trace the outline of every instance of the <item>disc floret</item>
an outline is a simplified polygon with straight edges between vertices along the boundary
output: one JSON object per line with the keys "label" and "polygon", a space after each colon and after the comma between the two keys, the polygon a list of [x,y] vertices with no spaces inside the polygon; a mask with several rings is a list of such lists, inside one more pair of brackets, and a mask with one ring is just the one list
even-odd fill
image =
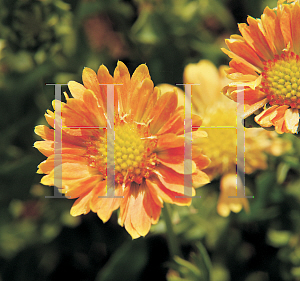
{"label": "disc floret", "polygon": [[115,177],[115,181],[120,184],[125,185],[134,181],[139,184],[142,182],[143,178],[149,177],[153,168],[156,166],[156,154],[152,151],[156,146],[156,139],[149,138],[148,128],[145,124],[141,125],[141,124],[121,122],[119,125],[115,126],[114,133],[115,131],[115,138],[113,150],[106,149],[112,144],[107,144],[106,138],[106,134],[96,141],[92,141],[93,145],[88,154],[89,163],[91,167],[97,167],[100,172],[106,177],[107,173],[107,155],[108,151],[114,151]]}
{"label": "disc floret", "polygon": [[283,52],[280,56],[276,55],[274,59],[264,63],[265,66],[262,75],[262,89],[267,95],[270,105],[287,105],[292,108],[296,108],[300,109],[300,60],[299,56],[292,52]]}

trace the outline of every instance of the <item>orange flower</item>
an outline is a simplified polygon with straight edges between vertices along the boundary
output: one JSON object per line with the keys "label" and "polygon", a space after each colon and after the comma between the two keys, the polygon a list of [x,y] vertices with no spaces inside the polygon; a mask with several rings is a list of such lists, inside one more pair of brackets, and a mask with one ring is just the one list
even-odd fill
{"label": "orange flower", "polygon": [[232,59],[229,64],[230,68],[227,73],[232,82],[223,88],[223,93],[232,100],[237,101],[237,96],[244,92],[244,102],[246,106],[245,118],[259,109],[263,107],[262,112],[255,117],[255,121],[262,127],[269,127],[274,126],[277,133],[297,133],[299,122],[300,96],[300,10],[299,0],[290,4],[282,3],[286,1],[279,1],[277,7],[273,9],[266,7],[260,19],[255,19],[249,16],[247,20],[249,25],[243,23],[238,25],[240,31],[242,36],[237,35],[233,35],[225,41],[229,49],[221,49]]}
{"label": "orange flower", "polygon": [[[187,205],[191,204],[191,198],[184,197],[184,173],[184,107],[177,107],[177,94],[175,90],[160,96],[160,90],[152,84],[147,65],[140,65],[135,71],[131,78],[127,68],[122,62],[118,62],[113,78],[109,73],[106,67],[101,65],[97,74],[89,68],[85,68],[82,75],[83,85],[73,81],[68,83],[73,99],[66,95],[67,103],[60,103],[62,116],[62,162],[61,166],[62,172],[60,190],[68,197],[77,198],[71,210],[71,215],[76,216],[87,213],[91,210],[97,214],[104,223],[110,218],[113,211],[120,208],[119,220],[120,226],[124,225],[126,229],[133,238],[144,236],[149,232],[151,225],[157,223],[164,202],[180,205]],[[103,198],[107,193],[107,130],[102,128],[107,126],[107,86],[98,84],[123,84],[115,85],[114,104],[114,129],[115,196],[123,196],[123,198]],[[44,126],[37,126],[35,132],[45,140],[35,142],[35,147],[48,158],[39,165],[38,173],[47,174],[42,178],[41,184],[54,186],[54,130]],[[209,182],[208,176],[201,170],[209,164],[209,159],[203,155],[198,147],[193,144],[192,149],[193,160],[192,177],[194,182],[203,184]],[[48,110],[45,116],[50,126],[54,127],[55,114]],[[193,115],[192,119],[193,125],[200,126],[202,122],[200,117]],[[193,131],[193,140],[203,137],[206,133]],[[190,188],[191,193],[195,195],[195,189]]]}

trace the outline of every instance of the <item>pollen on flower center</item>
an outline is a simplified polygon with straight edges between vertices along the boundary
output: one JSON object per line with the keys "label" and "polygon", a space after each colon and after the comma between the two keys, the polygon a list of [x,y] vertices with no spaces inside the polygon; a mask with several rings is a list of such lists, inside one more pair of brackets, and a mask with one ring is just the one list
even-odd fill
{"label": "pollen on flower center", "polygon": [[287,105],[293,108],[300,108],[300,60],[299,55],[295,55],[293,52],[289,53],[285,52],[280,55],[282,56],[277,56],[271,61],[266,62],[262,76],[262,90],[266,93],[269,100],[270,105]]}
{"label": "pollen on flower center", "polygon": [[[143,178],[149,177],[152,170],[156,163],[156,154],[152,152],[153,149],[156,145],[156,140],[147,138],[147,133],[142,129],[146,128],[138,128],[137,124],[132,123],[130,124],[126,123],[115,126],[115,135],[114,148],[115,180],[116,182],[121,184],[134,181],[141,184]],[[92,141],[89,149],[87,155],[88,160],[91,167],[96,168],[106,177],[107,172],[106,168],[107,164],[107,153],[112,150],[107,149],[112,144],[107,144],[106,137],[105,135],[98,140]]]}
{"label": "pollen on flower center", "polygon": [[145,148],[145,141],[141,139],[134,125],[127,124],[122,126],[117,127],[115,131],[115,144],[114,148],[115,164],[115,169],[117,172],[121,172],[124,177],[128,172],[138,175],[141,173],[141,168],[144,168],[144,164],[143,161],[146,155],[144,154]]}

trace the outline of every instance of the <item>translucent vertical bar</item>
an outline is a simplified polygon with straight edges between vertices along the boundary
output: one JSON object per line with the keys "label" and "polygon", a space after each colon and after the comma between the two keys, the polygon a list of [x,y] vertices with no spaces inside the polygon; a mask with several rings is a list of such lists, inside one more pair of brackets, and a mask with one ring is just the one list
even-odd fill
{"label": "translucent vertical bar", "polygon": [[61,86],[67,84],[45,84],[48,85],[54,85],[55,87],[55,108],[54,131],[54,196],[45,196],[45,198],[66,198],[63,194],[59,192],[58,188],[62,188],[62,130],[61,107]]}
{"label": "translucent vertical bar", "polygon": [[253,196],[245,196],[245,136],[244,117],[243,119],[244,111],[244,87],[242,86],[238,86],[237,89],[237,196],[228,196],[228,198],[253,198]]}
{"label": "translucent vertical bar", "polygon": [[98,84],[101,85],[106,85],[107,87],[107,195],[105,196],[97,196],[100,198],[122,198],[125,196],[115,196],[115,175],[114,152],[114,142],[115,138],[114,125],[114,86],[119,85],[123,85],[121,84]]}
{"label": "translucent vertical bar", "polygon": [[175,84],[178,85],[184,85],[185,89],[185,103],[184,108],[185,112],[184,129],[184,196],[175,196],[178,198],[189,198],[196,197],[201,198],[201,196],[192,196],[192,189],[193,191],[192,184],[192,121],[191,117],[192,111],[192,105],[191,101],[192,91],[192,85],[200,85],[198,84]]}

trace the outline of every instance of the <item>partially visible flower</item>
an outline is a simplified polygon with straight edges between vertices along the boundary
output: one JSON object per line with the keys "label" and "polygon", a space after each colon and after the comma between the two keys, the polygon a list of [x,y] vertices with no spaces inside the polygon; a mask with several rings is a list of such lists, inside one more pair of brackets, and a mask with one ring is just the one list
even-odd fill
{"label": "partially visible flower", "polygon": [[266,7],[260,19],[255,19],[249,16],[247,20],[248,24],[244,23],[238,25],[241,35],[233,35],[225,41],[229,49],[221,49],[232,59],[229,64],[228,78],[232,80],[228,85],[223,88],[223,93],[232,100],[237,101],[237,96],[244,93],[244,103],[247,105],[246,110],[245,117],[249,116],[262,107],[262,112],[255,117],[255,121],[262,127],[275,127],[276,132],[281,133],[291,133],[295,134],[298,133],[300,101],[300,29],[300,8],[299,1],[287,1],[291,4],[287,4],[282,0],[278,2],[277,8],[272,9]]}
{"label": "partially visible flower", "polygon": [[[225,71],[226,67],[222,65],[219,70],[209,61],[202,59],[199,63],[187,65],[184,71],[184,83],[195,84],[201,84],[192,86],[192,107],[195,114],[201,113],[203,120],[202,126],[208,134],[208,138],[203,138],[199,142],[204,154],[208,155],[211,160],[210,165],[204,170],[209,176],[211,180],[221,175],[222,176],[220,188],[221,192],[217,210],[220,215],[225,216],[229,216],[230,210],[235,212],[239,211],[244,207],[246,211],[250,208],[247,199],[231,198],[227,196],[236,196],[237,179],[236,172],[237,142],[237,135],[236,131],[237,119],[236,103],[227,98],[220,92],[223,86],[228,82]],[[267,156],[264,152],[268,152],[272,154],[279,155],[289,148],[289,143],[279,138],[276,132],[267,131],[261,128],[254,128],[250,129],[245,129],[245,173],[251,173],[258,169],[267,169]]]}
{"label": "partially visible flower", "polygon": [[229,198],[229,196],[237,196],[237,176],[238,175],[229,173],[224,175],[221,179],[220,186],[220,193],[217,206],[217,211],[221,216],[225,217],[229,216],[229,215],[231,211],[237,213],[241,211],[243,207],[247,213],[248,211],[249,213],[249,204],[247,198]]}
{"label": "partially visible flower", "polygon": [[[106,67],[101,65],[97,74],[91,69],[85,68],[82,75],[83,85],[73,81],[68,84],[73,98],[66,97],[66,104],[55,100],[52,105],[61,106],[62,120],[62,164],[56,168],[61,168],[62,172],[60,189],[67,197],[78,198],[72,206],[71,215],[76,216],[87,213],[91,210],[96,213],[103,222],[108,221],[113,211],[120,208],[119,223],[124,226],[133,238],[144,236],[149,232],[151,225],[157,223],[164,202],[180,205],[189,205],[192,200],[183,193],[188,188],[184,186],[184,107],[177,107],[177,94],[175,89],[160,96],[160,90],[153,86],[147,66],[143,64],[139,66],[131,77],[126,66],[119,61],[112,78]],[[107,86],[98,84],[123,84],[115,85],[114,98],[114,134],[115,194],[124,198],[103,198],[107,193],[107,153],[112,150],[112,143],[107,143],[107,119]],[[45,140],[37,141],[34,146],[48,158],[40,164],[38,172],[46,174],[40,182],[45,185],[54,186],[54,131],[46,126],[37,126],[35,132]],[[191,175],[194,183],[203,184],[209,182],[208,176],[201,170],[207,167],[210,162],[208,158],[202,154],[198,146],[192,145],[193,158]],[[50,126],[54,127],[55,113],[48,110],[45,116]],[[207,135],[203,132],[195,129],[192,136],[195,141]],[[199,116],[192,115],[193,124],[200,126],[203,122]],[[195,195],[195,188],[190,188],[190,194]]]}

